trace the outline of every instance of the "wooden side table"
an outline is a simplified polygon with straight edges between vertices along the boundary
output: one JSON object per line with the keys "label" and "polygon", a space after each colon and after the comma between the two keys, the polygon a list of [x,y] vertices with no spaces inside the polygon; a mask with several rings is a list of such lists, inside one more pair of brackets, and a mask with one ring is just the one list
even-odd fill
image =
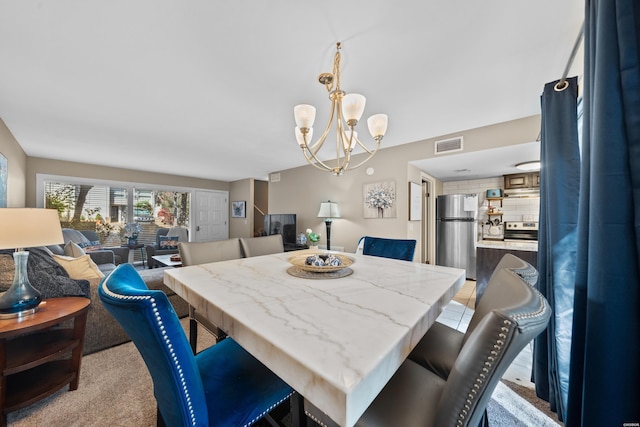
{"label": "wooden side table", "polygon": [[[7,426],[7,413],[29,405],[52,394],[68,384],[70,391],[78,388],[86,322],[90,300],[82,297],[49,298],[41,303],[36,313],[19,318],[0,320],[0,426]],[[72,328],[53,328],[67,319],[74,319]],[[68,358],[60,358],[67,353],[71,353]]]}

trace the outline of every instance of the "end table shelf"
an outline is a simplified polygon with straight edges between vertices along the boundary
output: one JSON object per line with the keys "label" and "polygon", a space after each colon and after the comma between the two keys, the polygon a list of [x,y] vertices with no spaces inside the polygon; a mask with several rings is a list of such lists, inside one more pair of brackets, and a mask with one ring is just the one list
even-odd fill
{"label": "end table shelf", "polygon": [[[90,300],[82,297],[51,298],[42,303],[36,313],[20,318],[0,320],[0,426],[5,426],[7,413],[29,405],[52,394],[68,384],[70,392],[78,387],[86,321]],[[73,319],[73,327],[54,327],[69,319]]]}

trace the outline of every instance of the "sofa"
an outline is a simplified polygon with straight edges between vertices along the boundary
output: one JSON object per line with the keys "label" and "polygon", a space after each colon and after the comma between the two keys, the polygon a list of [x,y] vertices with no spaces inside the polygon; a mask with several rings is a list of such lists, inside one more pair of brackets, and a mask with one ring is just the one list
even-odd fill
{"label": "sofa", "polygon": [[[104,274],[87,254],[77,258],[61,255],[55,255],[47,248],[31,248],[28,264],[28,274],[32,285],[42,292],[44,299],[62,296],[82,296],[89,297],[91,301],[87,319],[83,355],[109,348],[130,341],[129,337],[119,324],[104,308],[98,299],[97,288]],[[142,278],[150,289],[162,290],[167,294],[178,316],[183,317],[188,316],[189,310],[188,303],[163,284],[164,267],[152,270],[143,270],[139,271]],[[13,258],[11,251],[0,251],[0,295],[12,284],[15,269]],[[48,276],[43,276],[42,272],[48,272]],[[79,268],[78,264],[89,268]]]}
{"label": "sofa", "polygon": [[84,253],[88,254],[104,274],[107,274],[120,264],[128,261],[129,247],[103,247],[100,243],[96,232],[89,230],[77,230],[63,227],[62,231],[64,243],[60,245],[53,245],[46,247],[53,253],[59,255],[78,256],[78,249],[74,246],[76,253],[73,252],[72,246],[68,244],[73,241]]}
{"label": "sofa", "polygon": [[152,257],[156,255],[178,254],[179,252],[177,244],[183,242],[188,242],[188,229],[181,227],[173,227],[169,228],[159,228],[156,232],[156,238],[153,244],[145,246],[147,257],[147,265],[149,269],[158,267],[159,265]]}

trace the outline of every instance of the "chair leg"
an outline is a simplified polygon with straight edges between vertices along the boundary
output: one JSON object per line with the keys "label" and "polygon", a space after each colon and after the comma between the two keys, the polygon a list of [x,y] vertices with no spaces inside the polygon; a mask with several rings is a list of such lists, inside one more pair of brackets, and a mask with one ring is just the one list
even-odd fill
{"label": "chair leg", "polygon": [[164,421],[160,411],[158,407],[157,410],[157,427],[166,427],[166,425]]}
{"label": "chair leg", "polygon": [[193,354],[195,355],[197,351],[197,343],[198,329],[198,325],[197,321],[193,318],[190,318],[190,330],[189,328],[190,334],[190,343],[192,350]]}
{"label": "chair leg", "polygon": [[304,410],[304,400],[303,396],[296,392],[291,396],[290,401],[291,423],[292,427],[304,427],[308,425],[306,416]]}

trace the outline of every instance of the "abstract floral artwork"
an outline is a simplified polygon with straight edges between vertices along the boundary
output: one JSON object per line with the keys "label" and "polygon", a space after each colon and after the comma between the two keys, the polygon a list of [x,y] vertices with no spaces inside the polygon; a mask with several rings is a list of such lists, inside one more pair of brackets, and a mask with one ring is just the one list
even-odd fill
{"label": "abstract floral artwork", "polygon": [[396,188],[395,181],[385,181],[373,183],[364,184],[363,188],[364,206],[364,218],[394,218],[397,216],[396,199]]}

